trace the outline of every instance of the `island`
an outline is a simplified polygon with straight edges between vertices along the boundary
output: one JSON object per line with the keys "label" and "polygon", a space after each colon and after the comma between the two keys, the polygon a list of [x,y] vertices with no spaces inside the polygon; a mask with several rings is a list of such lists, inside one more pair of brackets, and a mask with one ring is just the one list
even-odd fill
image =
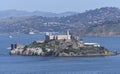
{"label": "island", "polygon": [[39,40],[35,41],[28,45],[12,44],[11,45],[10,55],[18,55],[33,56],[53,56],[58,57],[56,56],[67,57],[84,57],[99,56],[103,56],[116,55],[116,53],[114,52],[110,52],[109,50],[102,46],[97,43],[83,43],[85,42],[81,39],[78,38],[80,37],[74,36],[69,34],[69,29],[65,35],[51,35],[47,33],[46,32],[45,39],[46,40],[41,41]]}

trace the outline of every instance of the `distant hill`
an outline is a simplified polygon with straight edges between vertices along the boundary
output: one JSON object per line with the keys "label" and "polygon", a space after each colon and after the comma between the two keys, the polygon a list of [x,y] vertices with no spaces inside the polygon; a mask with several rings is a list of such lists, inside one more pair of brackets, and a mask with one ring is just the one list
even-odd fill
{"label": "distant hill", "polygon": [[57,17],[68,16],[73,15],[78,13],[76,12],[67,12],[59,13],[45,12],[38,11],[30,12],[26,11],[14,10],[15,9],[11,10],[0,11],[0,18],[12,17],[25,16],[37,16],[50,17]]}
{"label": "distant hill", "polygon": [[29,16],[14,17],[4,18],[0,19],[0,33],[27,33],[32,30],[33,31],[37,33],[42,32],[48,32],[46,31],[55,32],[63,32],[67,30],[68,29],[70,29],[72,34],[80,35],[85,36],[116,36],[120,35],[120,9],[115,7],[105,7],[101,8],[92,10],[85,11],[84,13],[79,13],[74,15],[58,17],[48,17],[33,15],[32,16],[28,15]]}
{"label": "distant hill", "polygon": [[120,9],[115,7],[104,7],[102,8],[93,10],[89,10],[83,13],[80,13],[76,15],[65,17],[67,18],[63,18],[69,20],[69,23],[74,23],[74,25],[77,24],[75,25],[81,29],[76,29],[80,32],[77,33],[81,33],[83,35],[88,35],[92,36],[93,35],[97,36],[116,35],[120,35],[120,29],[119,31],[120,25]]}

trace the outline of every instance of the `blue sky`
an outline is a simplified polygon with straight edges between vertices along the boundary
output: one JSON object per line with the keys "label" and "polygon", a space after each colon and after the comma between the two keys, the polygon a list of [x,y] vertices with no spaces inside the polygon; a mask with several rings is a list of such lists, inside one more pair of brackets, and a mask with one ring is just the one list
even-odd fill
{"label": "blue sky", "polygon": [[86,10],[98,8],[105,7],[116,7],[120,8],[120,0],[0,0],[0,11],[2,10],[15,9],[19,10],[34,11],[41,11],[50,12],[54,12],[59,13],[68,11],[79,12],[84,12]]}

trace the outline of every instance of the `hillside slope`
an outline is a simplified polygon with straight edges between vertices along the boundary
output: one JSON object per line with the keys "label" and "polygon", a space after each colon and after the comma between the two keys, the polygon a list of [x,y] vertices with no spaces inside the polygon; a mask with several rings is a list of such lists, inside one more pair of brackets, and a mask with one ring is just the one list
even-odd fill
{"label": "hillside slope", "polygon": [[92,10],[87,11],[83,13],[80,13],[75,15],[63,17],[50,17],[34,16],[29,16],[17,17],[13,17],[0,19],[0,33],[28,33],[29,31],[33,31],[37,33],[42,32],[48,32],[46,31],[55,32],[63,32],[67,29],[70,29],[71,31],[71,33],[79,35],[88,36],[111,36],[120,35],[120,10],[119,8],[111,7],[105,7],[103,8]]}
{"label": "hillside slope", "polygon": [[56,13],[48,12],[36,11],[32,12],[19,10],[11,9],[12,10],[8,10],[0,11],[0,18],[14,17],[16,17],[20,16],[18,17],[23,16],[37,16],[50,17],[57,17],[68,16],[73,15],[78,13],[76,12],[70,12]]}

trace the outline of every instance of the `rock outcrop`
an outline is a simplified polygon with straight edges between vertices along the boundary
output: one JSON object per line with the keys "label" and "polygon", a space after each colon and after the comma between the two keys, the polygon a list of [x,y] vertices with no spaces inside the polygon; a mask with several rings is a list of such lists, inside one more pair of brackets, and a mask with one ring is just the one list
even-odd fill
{"label": "rock outcrop", "polygon": [[90,45],[88,46],[84,45],[83,41],[72,39],[74,40],[55,40],[45,41],[41,42],[35,41],[32,43],[28,45],[23,46],[17,45],[12,45],[12,48],[10,52],[11,55],[26,55],[30,56],[28,55],[32,55],[36,56],[34,55],[41,56],[104,56],[114,54],[110,52],[105,48],[101,46],[94,46]]}

